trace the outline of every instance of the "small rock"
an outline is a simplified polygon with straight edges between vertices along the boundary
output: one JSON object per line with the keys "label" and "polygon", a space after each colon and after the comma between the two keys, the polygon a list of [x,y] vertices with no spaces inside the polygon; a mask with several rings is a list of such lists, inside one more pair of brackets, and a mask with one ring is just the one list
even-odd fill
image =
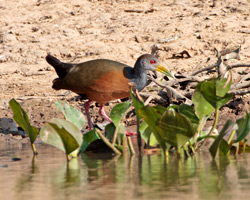
{"label": "small rock", "polygon": [[14,132],[18,131],[16,124],[13,119],[7,118],[0,118],[0,129],[4,132],[8,133],[9,132]]}
{"label": "small rock", "polygon": [[178,39],[180,37],[177,35],[175,35],[172,37],[160,39],[157,41],[160,43],[167,43]]}
{"label": "small rock", "polygon": [[142,41],[141,42],[141,37],[137,36],[135,36],[135,40],[137,43],[141,43]]}
{"label": "small rock", "polygon": [[19,161],[23,159],[20,158],[14,157],[10,160],[15,161]]}
{"label": "small rock", "polygon": [[32,27],[31,31],[32,29],[32,32],[37,32],[39,29],[35,27]]}
{"label": "small rock", "polygon": [[3,37],[3,41],[6,42],[16,41],[17,40],[15,35],[11,32],[9,34],[5,34]]}

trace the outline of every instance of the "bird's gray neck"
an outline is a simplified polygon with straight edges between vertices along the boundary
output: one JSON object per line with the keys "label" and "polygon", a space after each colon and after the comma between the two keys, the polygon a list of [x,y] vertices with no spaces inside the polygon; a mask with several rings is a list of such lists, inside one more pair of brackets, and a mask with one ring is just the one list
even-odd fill
{"label": "bird's gray neck", "polygon": [[141,91],[147,84],[147,71],[141,67],[140,63],[136,62],[136,63],[133,69],[133,77],[131,81],[134,83],[135,87],[138,91]]}

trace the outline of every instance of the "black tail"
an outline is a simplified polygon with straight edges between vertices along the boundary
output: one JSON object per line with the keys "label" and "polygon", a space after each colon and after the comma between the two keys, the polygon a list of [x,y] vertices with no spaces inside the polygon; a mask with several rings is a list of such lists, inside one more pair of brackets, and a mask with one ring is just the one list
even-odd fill
{"label": "black tail", "polygon": [[46,60],[49,64],[53,66],[56,71],[56,72],[59,77],[60,78],[64,78],[67,74],[69,70],[69,69],[73,67],[73,65],[69,63],[64,63],[59,60],[51,55],[49,53],[46,57]]}

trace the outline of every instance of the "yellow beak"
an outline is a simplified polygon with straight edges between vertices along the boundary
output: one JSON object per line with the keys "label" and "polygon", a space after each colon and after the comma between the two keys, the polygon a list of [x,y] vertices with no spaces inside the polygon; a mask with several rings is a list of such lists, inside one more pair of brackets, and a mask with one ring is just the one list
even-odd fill
{"label": "yellow beak", "polygon": [[161,65],[159,64],[156,69],[156,71],[158,71],[166,75],[167,76],[174,78],[171,73],[169,73],[167,69]]}

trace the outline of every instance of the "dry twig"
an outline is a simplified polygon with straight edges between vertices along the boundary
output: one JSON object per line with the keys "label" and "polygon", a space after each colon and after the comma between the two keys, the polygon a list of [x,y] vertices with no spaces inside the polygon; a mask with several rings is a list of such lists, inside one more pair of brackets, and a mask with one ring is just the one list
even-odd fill
{"label": "dry twig", "polygon": [[192,101],[191,100],[187,98],[179,92],[173,88],[167,85],[163,84],[156,80],[151,77],[149,77],[149,79],[161,87],[166,88],[166,89],[171,91],[178,101],[179,100],[185,99],[186,103],[190,105],[192,104]]}

